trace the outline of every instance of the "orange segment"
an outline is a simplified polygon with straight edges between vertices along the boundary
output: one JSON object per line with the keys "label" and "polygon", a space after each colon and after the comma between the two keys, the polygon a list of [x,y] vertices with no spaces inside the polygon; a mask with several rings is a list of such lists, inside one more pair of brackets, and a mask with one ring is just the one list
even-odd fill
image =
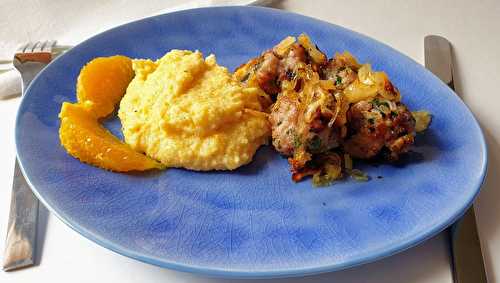
{"label": "orange segment", "polygon": [[117,56],[95,58],[84,66],[80,72],[77,83],[77,96],[78,102],[84,105],[88,109],[95,113],[97,118],[101,118],[106,116],[113,112],[115,105],[119,102],[126,91],[127,87],[134,75],[132,68],[132,62],[130,58],[124,56],[116,55]]}
{"label": "orange segment", "polygon": [[99,124],[93,114],[87,111],[82,105],[64,102],[62,106],[59,116],[61,120],[61,125],[59,131],[60,139],[61,143],[65,148],[69,154],[83,162],[99,167],[113,171],[123,172],[136,170],[141,171],[156,168],[163,168],[161,164],[146,156],[135,151],[126,144],[122,142]]}

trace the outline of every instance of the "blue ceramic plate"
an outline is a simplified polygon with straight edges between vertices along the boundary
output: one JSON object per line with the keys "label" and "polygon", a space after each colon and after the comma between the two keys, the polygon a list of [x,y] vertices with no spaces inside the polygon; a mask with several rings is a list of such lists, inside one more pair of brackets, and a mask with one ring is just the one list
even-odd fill
{"label": "blue ceramic plate", "polygon": [[[474,117],[454,93],[423,67],[402,54],[379,42],[344,28],[303,16],[277,10],[252,7],[227,7],[189,10],[154,17],[121,26],[98,35],[75,47],[53,62],[34,80],[23,99],[17,117],[16,140],[19,159],[33,191],[50,210],[71,227],[86,237],[105,247],[124,255],[159,266],[214,276],[233,277],[266,277],[295,276],[336,270],[376,260],[411,247],[439,232],[458,218],[471,203],[480,188],[486,169],[486,147],[482,133]],[[330,56],[337,51],[348,50],[362,62],[371,62],[375,69],[386,71],[403,95],[403,100],[412,109],[427,109],[434,114],[433,124],[425,134],[417,137],[415,151],[402,164],[374,166],[359,164],[372,178],[369,182],[341,181],[328,188],[314,189],[309,180],[296,184],[291,181],[287,162],[269,147],[261,147],[251,164],[232,172],[213,172],[203,173],[177,169],[141,174],[124,174],[112,173],[84,164],[69,156],[58,142],[58,112],[63,101],[75,101],[75,84],[80,68],[93,57],[120,54],[136,58],[158,58],[171,49],[200,49],[205,55],[215,53],[220,63],[232,69],[276,44],[287,35],[297,35],[305,31]],[[120,122],[116,119],[106,123],[111,130],[119,135]]]}

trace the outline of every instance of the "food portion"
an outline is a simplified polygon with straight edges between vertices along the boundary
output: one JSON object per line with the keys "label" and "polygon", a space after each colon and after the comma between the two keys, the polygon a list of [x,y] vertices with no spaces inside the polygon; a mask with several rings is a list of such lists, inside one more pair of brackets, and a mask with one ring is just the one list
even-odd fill
{"label": "food portion", "polygon": [[[431,115],[425,111],[411,112],[401,100],[400,92],[391,82],[385,72],[372,70],[370,64],[360,64],[349,52],[337,53],[330,59],[304,33],[296,38],[289,36],[272,48],[237,68],[233,74],[217,63],[214,54],[204,58],[199,51],[172,50],[156,61],[118,56],[96,58],[83,67],[77,81],[77,104],[64,103],[60,114],[61,122],[60,135],[61,143],[71,155],[92,165],[115,171],[143,170],[167,167],[179,167],[194,170],[232,170],[250,162],[259,147],[271,140],[272,146],[282,155],[288,158],[294,182],[311,175],[314,184],[324,185],[348,175],[358,180],[367,180],[368,176],[353,167],[353,159],[367,159],[381,157],[393,162],[410,149],[418,133],[424,131],[431,121]],[[99,120],[109,116],[118,104],[124,143],[99,124]]]}
{"label": "food portion", "polygon": [[362,100],[351,105],[347,113],[348,127],[348,131],[349,135],[343,143],[344,150],[355,158],[368,159],[373,157],[382,152],[386,158],[390,160],[397,160],[400,154],[406,152],[414,141],[415,133],[415,120],[410,112],[404,104],[389,100],[381,100],[376,98],[371,100]]}
{"label": "food portion", "polygon": [[[260,101],[268,97],[260,88],[244,86],[233,78],[226,68],[217,65],[215,56],[211,55],[205,59],[200,52],[173,50],[155,62],[143,59],[131,60],[124,56],[101,57],[93,60],[83,67],[77,81],[77,104],[64,103],[61,109],[60,141],[69,154],[84,162],[106,169],[118,172],[169,167],[181,167],[196,170],[231,170],[250,162],[259,146],[266,143],[270,134],[269,121]],[[110,115],[121,100],[119,114],[126,143],[122,142],[100,125],[98,120]]]}
{"label": "food portion", "polygon": [[270,134],[270,129],[267,114],[263,112],[258,98],[265,94],[258,88],[243,86],[233,78],[226,68],[217,65],[215,56],[211,55],[204,59],[200,52],[173,50],[155,62],[148,60],[133,60],[133,68],[136,74],[120,104],[119,115],[122,124],[125,140],[134,150],[145,153],[168,167],[180,167],[196,170],[231,170],[250,162],[258,147],[266,143]]}
{"label": "food portion", "polygon": [[236,69],[234,76],[244,84],[260,88],[270,96],[270,120],[272,131],[272,143],[276,150],[288,158],[291,168],[293,180],[299,181],[306,176],[313,175],[313,182],[320,184],[326,184],[341,177],[345,172],[357,179],[366,179],[362,172],[352,168],[351,156],[360,159],[369,159],[381,155],[391,161],[397,160],[401,154],[406,152],[415,140],[416,131],[424,131],[430,121],[430,115],[425,112],[419,112],[416,126],[415,117],[401,101],[401,95],[385,73],[373,71],[369,64],[360,64],[349,52],[337,53],[331,60],[314,45],[306,34],[302,34],[298,38],[288,37],[271,49]]}
{"label": "food portion", "polygon": [[162,168],[161,164],[150,158],[135,151],[127,145],[122,142],[99,124],[95,118],[93,113],[88,112],[81,104],[73,104],[64,102],[60,114],[61,124],[59,132],[61,143],[68,153],[83,162],[105,169],[118,172],[135,171],[141,171]]}
{"label": "food portion", "polygon": [[327,59],[325,55],[316,49],[315,45],[311,43],[307,36],[301,35],[298,43],[294,37],[289,36],[271,50],[267,50],[260,56],[253,59],[237,68],[234,74],[236,79],[249,86],[256,86],[260,88],[270,96],[272,100],[268,102],[271,104],[276,100],[276,96],[282,91],[282,82],[292,80],[295,75],[294,71],[300,65],[311,67],[313,71],[317,71],[320,65],[325,64]]}
{"label": "food portion", "polygon": [[83,162],[105,169],[118,172],[135,171],[141,171],[163,167],[160,163],[133,150],[127,145],[122,142],[99,124],[98,119],[110,114],[123,95],[132,77],[131,60],[124,56],[114,56],[97,58],[88,63],[81,71],[78,78],[77,89],[78,104],[64,102],[59,115],[61,122],[59,133],[61,145],[66,149],[69,154]]}
{"label": "food portion", "polygon": [[123,96],[130,82],[134,76],[131,59],[125,56],[116,55],[116,56],[96,58],[83,67],[78,77],[77,84],[77,99],[85,108],[96,114],[97,118],[105,117],[111,114]]}

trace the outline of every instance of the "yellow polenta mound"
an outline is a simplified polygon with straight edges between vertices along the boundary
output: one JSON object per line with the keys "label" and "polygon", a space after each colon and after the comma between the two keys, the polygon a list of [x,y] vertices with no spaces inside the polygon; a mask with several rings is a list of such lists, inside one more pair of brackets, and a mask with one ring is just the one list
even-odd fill
{"label": "yellow polenta mound", "polygon": [[200,52],[173,50],[155,62],[148,60],[133,60],[133,68],[136,74],[120,104],[119,115],[122,124],[125,140],[132,148],[160,161],[168,167],[182,167],[195,170],[217,170],[234,169],[250,162],[257,148],[266,142],[270,133],[267,116],[262,110],[258,98],[261,90],[244,87],[234,80],[226,68],[217,65],[215,56],[211,55],[204,59]]}

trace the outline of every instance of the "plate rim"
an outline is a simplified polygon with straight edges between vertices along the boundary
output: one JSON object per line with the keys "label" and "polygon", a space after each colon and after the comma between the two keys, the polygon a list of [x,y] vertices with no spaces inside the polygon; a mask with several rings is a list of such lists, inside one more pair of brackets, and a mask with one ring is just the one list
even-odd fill
{"label": "plate rim", "polygon": [[[22,97],[16,114],[15,127],[15,139],[16,155],[20,168],[27,183],[34,194],[48,210],[64,223],[79,234],[103,247],[116,253],[142,262],[169,269],[220,278],[247,279],[279,278],[305,276],[341,270],[358,266],[376,261],[404,251],[417,245],[438,234],[456,221],[465,213],[479,193],[484,182],[488,171],[488,149],[485,137],[478,120],[468,106],[459,98],[458,99],[468,111],[477,130],[481,148],[483,161],[480,168],[481,174],[474,184],[475,192],[463,203],[465,204],[445,221],[422,233],[406,240],[402,240],[389,249],[379,249],[366,256],[355,257],[341,263],[300,268],[282,268],[277,270],[249,271],[242,269],[235,269],[213,268],[191,264],[184,264],[154,256],[146,255],[132,250],[122,245],[108,240],[93,233],[80,225],[55,209],[48,202],[38,191],[25,170],[22,153],[18,151],[21,142],[19,136],[21,111],[25,106],[25,100],[29,95],[33,84],[30,84]],[[333,23],[297,13],[273,8],[257,6],[220,6],[216,7],[206,7],[182,10],[147,17],[122,24],[96,34],[75,45],[76,47],[102,35],[131,24],[143,22],[166,15],[185,14],[207,10],[253,10],[298,17],[341,28],[355,34],[361,35],[365,39],[372,40],[388,49],[401,55],[416,64],[421,65],[412,58],[388,45],[369,36]],[[40,72],[36,75],[32,82],[35,82],[48,67],[67,54],[63,54],[50,63]],[[422,66],[423,69],[436,78],[436,76]]]}

